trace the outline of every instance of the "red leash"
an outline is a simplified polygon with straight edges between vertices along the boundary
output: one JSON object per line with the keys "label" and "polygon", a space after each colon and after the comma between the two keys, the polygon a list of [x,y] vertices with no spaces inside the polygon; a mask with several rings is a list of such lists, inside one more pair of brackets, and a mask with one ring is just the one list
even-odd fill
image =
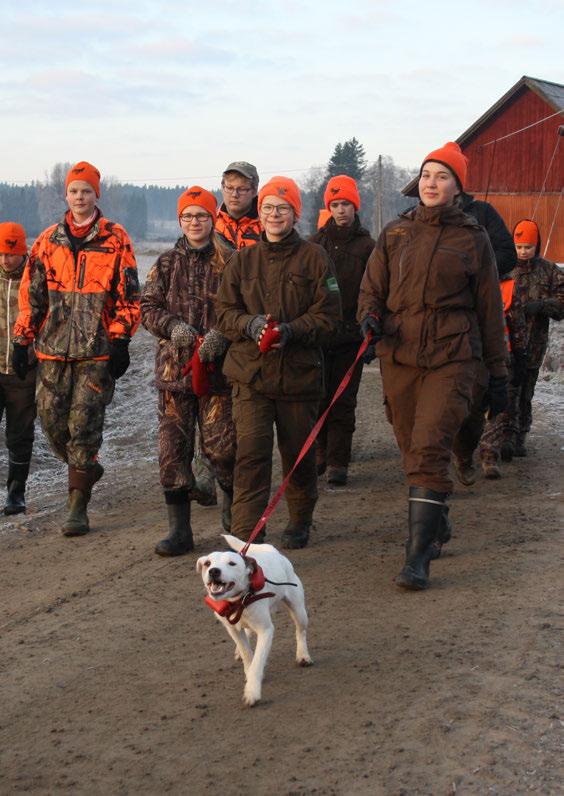
{"label": "red leash", "polygon": [[241,555],[245,556],[250,545],[263,528],[274,511],[286,489],[290,479],[299,464],[305,456],[318,435],[331,409],[348,385],[352,377],[354,369],[370,343],[370,337],[366,337],[361,344],[357,353],[355,360],[343,378],[327,408],[317,421],[302,447],[294,464],[284,479],[257,523],[244,547],[241,551]]}

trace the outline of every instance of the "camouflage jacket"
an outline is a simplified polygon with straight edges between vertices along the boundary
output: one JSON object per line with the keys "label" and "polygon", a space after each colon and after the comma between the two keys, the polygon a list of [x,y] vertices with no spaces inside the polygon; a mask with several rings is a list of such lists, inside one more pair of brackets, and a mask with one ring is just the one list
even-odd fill
{"label": "camouflage jacket", "polygon": [[553,263],[540,257],[535,257],[527,261],[518,261],[517,265],[511,274],[524,305],[531,301],[543,301],[542,312],[527,318],[529,336],[528,345],[528,367],[532,369],[540,368],[547,347],[549,330],[549,319],[560,320],[564,317],[564,272]]}
{"label": "camouflage jacket", "polygon": [[255,197],[248,215],[235,219],[228,214],[225,204],[222,204],[217,214],[217,219],[215,225],[215,231],[223,243],[238,250],[246,247],[255,245],[260,239],[262,228],[258,215],[257,198]]}
{"label": "camouflage jacket", "polygon": [[[208,331],[216,327],[216,317],[215,302],[222,276],[221,270],[213,264],[214,246],[210,243],[202,249],[192,249],[184,235],[176,243],[174,248],[160,255],[148,274],[141,298],[141,320],[144,327],[158,338],[155,367],[155,382],[158,389],[174,392],[192,392],[190,375],[182,377],[182,369],[192,356],[193,348],[179,350],[169,341],[173,326],[180,319],[194,328],[203,336]],[[229,393],[229,388],[221,372],[221,362],[217,362],[211,381],[211,393]],[[230,251],[226,250],[224,256],[229,257]]]}
{"label": "camouflage jacket", "polygon": [[88,233],[74,249],[64,220],[46,229],[34,243],[22,279],[19,296],[19,313],[14,329],[14,337],[17,342],[28,344],[35,340],[35,348],[39,359],[75,360],[108,358],[110,341],[117,338],[128,339],[132,337],[139,325],[139,287],[136,263],[131,242],[124,228],[100,215]]}
{"label": "camouflage jacket", "polygon": [[[12,357],[13,328],[18,312],[18,293],[25,265],[25,261],[17,271],[8,272],[0,267],[0,374],[13,374]],[[31,366],[36,363],[36,359],[33,346],[31,346],[28,353]]]}

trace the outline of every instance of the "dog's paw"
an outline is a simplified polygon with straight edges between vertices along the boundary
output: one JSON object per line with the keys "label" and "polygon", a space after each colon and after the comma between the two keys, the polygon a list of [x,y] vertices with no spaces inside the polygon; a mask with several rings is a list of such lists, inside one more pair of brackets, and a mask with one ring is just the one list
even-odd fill
{"label": "dog's paw", "polygon": [[296,658],[296,664],[300,667],[307,667],[312,666],[314,662],[313,661],[309,655],[307,656],[301,656]]}
{"label": "dog's paw", "polygon": [[247,684],[244,691],[243,700],[244,704],[249,707],[253,707],[255,705],[260,701],[261,697],[261,689],[254,686]]}

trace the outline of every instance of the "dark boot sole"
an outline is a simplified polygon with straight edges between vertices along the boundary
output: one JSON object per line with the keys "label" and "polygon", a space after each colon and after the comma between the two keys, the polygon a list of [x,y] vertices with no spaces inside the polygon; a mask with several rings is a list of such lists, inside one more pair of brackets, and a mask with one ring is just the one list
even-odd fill
{"label": "dark boot sole", "polygon": [[64,526],[61,530],[62,535],[66,537],[72,537],[83,536],[89,533],[90,529],[91,528],[83,526],[71,527]]}
{"label": "dark boot sole", "polygon": [[158,555],[165,557],[175,557],[179,556],[184,555],[194,550],[194,545],[190,545],[180,548],[174,548],[162,546],[159,542],[155,547],[154,552]]}
{"label": "dark boot sole", "polygon": [[3,510],[4,515],[10,516],[26,512],[26,506],[10,507],[6,506]]}

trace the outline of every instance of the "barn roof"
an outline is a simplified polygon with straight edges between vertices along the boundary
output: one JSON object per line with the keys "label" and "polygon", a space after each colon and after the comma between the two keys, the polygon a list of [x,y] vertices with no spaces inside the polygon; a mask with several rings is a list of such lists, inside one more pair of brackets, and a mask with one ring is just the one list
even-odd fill
{"label": "barn roof", "polygon": [[[455,140],[463,148],[480,128],[487,122],[524,87],[528,88],[536,94],[557,112],[564,111],[564,85],[527,76],[524,76],[510,89],[475,122]],[[416,185],[419,178],[415,177],[402,190],[403,195],[416,195]]]}

